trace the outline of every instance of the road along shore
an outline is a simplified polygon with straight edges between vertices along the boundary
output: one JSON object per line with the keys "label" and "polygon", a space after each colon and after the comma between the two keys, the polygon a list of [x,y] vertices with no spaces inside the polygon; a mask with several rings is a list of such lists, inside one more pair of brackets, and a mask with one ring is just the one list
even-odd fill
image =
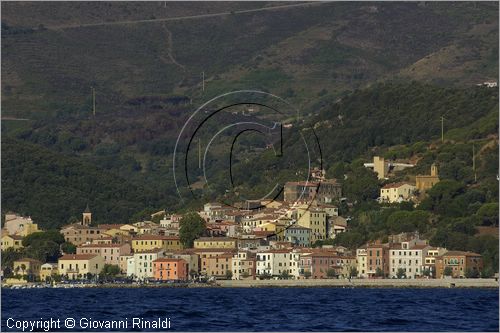
{"label": "road along shore", "polygon": [[262,287],[329,287],[352,288],[360,287],[371,288],[376,288],[380,287],[385,288],[455,288],[499,288],[499,283],[494,279],[352,279],[351,281],[344,279],[309,279],[307,280],[219,280],[216,284],[221,287],[245,287],[249,288]]}

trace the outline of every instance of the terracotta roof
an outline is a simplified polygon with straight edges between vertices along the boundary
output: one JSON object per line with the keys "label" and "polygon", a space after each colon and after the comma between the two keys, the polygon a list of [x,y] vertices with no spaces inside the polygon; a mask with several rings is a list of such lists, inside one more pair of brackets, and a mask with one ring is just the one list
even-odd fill
{"label": "terracotta roof", "polygon": [[164,252],[162,248],[154,248],[154,249],[139,251],[135,251],[135,254],[152,253]]}
{"label": "terracotta roof", "polygon": [[98,244],[92,243],[94,244],[84,244],[77,247],[78,248],[99,248],[99,247],[103,248],[120,247],[124,245],[125,244]]}
{"label": "terracotta roof", "polygon": [[118,229],[123,226],[125,225],[123,224],[100,224],[99,227],[107,230],[112,229]]}
{"label": "terracotta roof", "polygon": [[153,261],[154,262],[175,262],[184,261],[185,263],[185,260],[180,258],[159,258]]}
{"label": "terracotta roof", "polygon": [[40,261],[32,258],[22,258],[14,261],[17,262],[30,262],[37,263],[35,262],[41,263]]}
{"label": "terracotta roof", "polygon": [[59,260],[88,260],[98,256],[99,255],[93,254],[67,254],[59,258]]}
{"label": "terracotta roof", "polygon": [[22,240],[23,238],[22,236],[16,235],[9,235],[7,234],[2,237],[10,237],[15,240]]}
{"label": "terracotta roof", "polygon": [[132,240],[179,240],[179,237],[177,236],[165,236],[157,235],[145,234],[133,238]]}
{"label": "terracotta roof", "polygon": [[383,189],[398,188],[404,185],[408,185],[415,186],[407,182],[397,182],[399,183],[395,183],[387,184],[382,187]]}
{"label": "terracotta roof", "polygon": [[482,255],[477,253],[465,251],[449,251],[445,253],[444,252],[443,256],[480,256]]}
{"label": "terracotta roof", "polygon": [[236,241],[236,239],[235,238],[225,237],[201,237],[197,239],[195,239],[195,243],[197,241]]}

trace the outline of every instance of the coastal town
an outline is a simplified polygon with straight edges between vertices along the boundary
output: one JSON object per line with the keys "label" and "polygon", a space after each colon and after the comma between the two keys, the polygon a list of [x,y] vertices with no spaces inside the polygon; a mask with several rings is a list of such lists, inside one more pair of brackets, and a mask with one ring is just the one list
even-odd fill
{"label": "coastal town", "polygon": [[[214,202],[205,203],[201,211],[184,214],[170,213],[164,210],[153,213],[149,221],[139,221],[134,223],[94,225],[90,206],[85,207],[80,220],[62,227],[60,231],[66,244],[56,262],[42,262],[33,258],[18,258],[2,270],[2,284],[15,285],[31,282],[51,284],[67,281],[96,281],[104,276],[114,279],[122,278],[137,283],[231,280],[368,279],[415,279],[482,278],[483,260],[481,254],[465,251],[450,251],[445,248],[432,246],[416,232],[406,232],[371,241],[356,249],[327,244],[340,234],[349,232],[350,217],[340,216],[339,209],[334,203],[343,201],[341,185],[334,179],[326,179],[324,170],[313,170],[310,182],[287,182],[284,187],[284,201],[252,201],[231,205]],[[422,195],[440,181],[437,166],[433,164],[429,175],[416,176],[415,185],[408,182],[389,183],[381,187],[379,201],[386,204],[417,201],[416,195]],[[26,244],[26,238],[42,232],[34,220],[11,213],[5,216],[1,241],[2,251],[20,252]],[[386,179],[394,169],[414,166],[410,164],[391,163],[376,155],[371,163],[365,163],[365,167],[373,170],[380,179]],[[182,228],[188,229],[189,215],[200,221],[202,226],[191,242],[183,240]]]}

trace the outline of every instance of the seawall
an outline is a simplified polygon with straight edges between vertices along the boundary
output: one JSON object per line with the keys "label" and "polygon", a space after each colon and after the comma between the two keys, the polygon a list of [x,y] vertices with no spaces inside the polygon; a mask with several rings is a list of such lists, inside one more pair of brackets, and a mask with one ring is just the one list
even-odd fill
{"label": "seawall", "polygon": [[364,287],[375,288],[379,287],[392,288],[484,288],[499,288],[499,283],[494,279],[352,279],[351,281],[343,279],[309,279],[307,280],[223,280],[217,281],[217,285],[221,287],[313,287]]}

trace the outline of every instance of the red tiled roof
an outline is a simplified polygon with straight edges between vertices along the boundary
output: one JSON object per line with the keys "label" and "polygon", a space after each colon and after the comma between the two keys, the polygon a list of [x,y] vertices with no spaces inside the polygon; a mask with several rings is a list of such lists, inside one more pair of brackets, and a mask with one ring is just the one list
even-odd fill
{"label": "red tiled roof", "polygon": [[399,183],[395,183],[387,184],[382,187],[383,189],[398,188],[404,185],[408,185],[415,186],[407,182],[397,182]]}
{"label": "red tiled roof", "polygon": [[67,254],[59,258],[59,260],[89,260],[99,255],[93,254]]}

